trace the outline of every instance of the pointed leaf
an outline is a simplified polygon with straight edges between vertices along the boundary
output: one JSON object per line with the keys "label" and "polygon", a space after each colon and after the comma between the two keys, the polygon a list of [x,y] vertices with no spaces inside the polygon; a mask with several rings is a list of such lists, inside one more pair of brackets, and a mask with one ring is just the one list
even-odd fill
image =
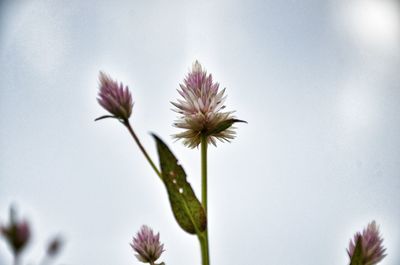
{"label": "pointed leaf", "polygon": [[103,119],[110,118],[118,119],[118,118],[112,115],[104,115],[102,116],[97,118],[93,121],[98,121]]}
{"label": "pointed leaf", "polygon": [[354,251],[353,255],[351,259],[350,265],[363,265],[363,257],[362,248],[361,237],[358,237]]}
{"label": "pointed leaf", "polygon": [[182,167],[176,158],[164,142],[153,133],[154,140],[155,139],[159,156],[162,178],[167,190],[172,210],[176,220],[182,229],[191,234],[196,234],[199,232],[203,232],[206,228],[207,222],[205,212],[200,202],[197,198],[189,182],[187,182],[186,175]]}
{"label": "pointed leaf", "polygon": [[236,119],[227,119],[229,120],[225,120],[219,123],[216,127],[206,133],[209,135],[217,134],[227,129],[233,125],[233,124],[238,122],[247,123],[247,122],[242,120]]}

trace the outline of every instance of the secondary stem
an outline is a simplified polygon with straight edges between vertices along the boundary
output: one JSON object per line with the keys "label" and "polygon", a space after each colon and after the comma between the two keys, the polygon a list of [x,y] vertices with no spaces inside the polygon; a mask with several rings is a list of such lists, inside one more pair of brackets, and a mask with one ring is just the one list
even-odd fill
{"label": "secondary stem", "polygon": [[128,120],[124,120],[122,123],[125,125],[132,136],[137,144],[139,148],[149,163],[158,176],[162,179],[162,177],[161,173],[155,165],[150,157],[144,148],[139,139],[133,130]]}
{"label": "secondary stem", "polygon": [[208,146],[207,140],[207,136],[203,135],[201,139],[201,164],[202,186],[202,203],[207,219],[207,225],[206,229],[203,233],[202,235],[199,235],[200,245],[201,243],[202,260],[202,264],[205,265],[209,265],[210,263],[209,251],[208,236],[208,222],[207,199],[207,144]]}
{"label": "secondary stem", "polygon": [[20,255],[19,254],[15,254],[14,259],[14,265],[19,265],[20,263]]}

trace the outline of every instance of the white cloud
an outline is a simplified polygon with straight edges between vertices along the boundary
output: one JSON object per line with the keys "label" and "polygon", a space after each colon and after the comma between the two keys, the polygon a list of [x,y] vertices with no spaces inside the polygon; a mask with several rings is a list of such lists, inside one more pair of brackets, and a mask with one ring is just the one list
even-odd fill
{"label": "white cloud", "polygon": [[351,1],[344,1],[341,6],[339,14],[339,21],[352,41],[360,48],[365,48],[371,51],[389,53],[393,53],[397,51],[400,46],[400,8],[397,1],[392,0],[355,0]]}

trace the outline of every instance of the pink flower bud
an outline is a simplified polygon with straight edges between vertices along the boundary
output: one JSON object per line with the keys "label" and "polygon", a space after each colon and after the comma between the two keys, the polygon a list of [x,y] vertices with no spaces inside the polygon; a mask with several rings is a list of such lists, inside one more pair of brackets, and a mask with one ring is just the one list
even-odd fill
{"label": "pink flower bud", "polygon": [[362,231],[362,233],[358,232],[355,235],[353,240],[350,240],[349,247],[347,251],[351,261],[355,251],[357,243],[361,243],[361,252],[363,265],[374,265],[381,261],[386,255],[385,253],[386,249],[384,249],[383,244],[383,239],[379,233],[379,228],[374,220],[368,224],[367,228]]}
{"label": "pink flower bud", "polygon": [[139,261],[152,264],[159,258],[164,251],[163,244],[160,244],[159,238],[160,236],[158,232],[155,236],[152,229],[145,225],[142,225],[141,229],[133,239],[133,243],[130,244],[133,249],[136,253],[135,255]]}
{"label": "pink flower bud", "polygon": [[97,100],[100,105],[109,112],[116,118],[121,119],[127,119],[131,116],[133,105],[132,97],[130,92],[127,86],[124,87],[123,83],[118,84],[118,82],[112,79],[107,75],[100,71],[99,80],[100,82],[99,87],[99,91]]}

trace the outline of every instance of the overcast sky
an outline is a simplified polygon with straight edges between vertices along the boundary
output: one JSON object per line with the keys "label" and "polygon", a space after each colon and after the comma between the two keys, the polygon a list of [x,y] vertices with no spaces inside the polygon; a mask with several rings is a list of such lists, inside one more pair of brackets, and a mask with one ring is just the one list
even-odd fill
{"label": "overcast sky", "polygon": [[[209,222],[212,265],[276,264],[289,265],[347,265],[348,258],[345,250],[351,236],[374,219],[379,223],[389,254],[381,265],[400,265],[400,3],[393,0],[265,1],[260,0],[236,1],[98,1],[2,0],[0,4],[0,222],[7,222],[9,205],[15,202],[21,215],[29,219],[34,231],[33,243],[26,252],[25,261],[31,265],[40,259],[46,240],[54,234],[62,234],[67,242],[57,264],[76,265],[120,265],[139,264],[128,244],[143,223],[161,232],[161,239],[167,250],[161,257],[168,265],[201,264],[198,240],[180,229],[173,218],[164,186],[150,168],[122,125],[113,120],[92,121],[106,112],[96,102],[98,71],[103,70],[130,87],[135,103],[131,122],[152,157],[156,159],[155,147],[149,132],[155,132],[168,143],[183,165],[196,192],[200,195],[199,150],[190,150],[169,136],[179,130],[171,126],[176,117],[169,104],[180,95],[175,91],[196,58],[227,91],[227,110],[236,110],[236,116],[249,122],[238,125],[237,137],[231,144],[223,144],[209,149]],[[5,242],[0,240],[0,264],[11,264],[11,257]]]}

